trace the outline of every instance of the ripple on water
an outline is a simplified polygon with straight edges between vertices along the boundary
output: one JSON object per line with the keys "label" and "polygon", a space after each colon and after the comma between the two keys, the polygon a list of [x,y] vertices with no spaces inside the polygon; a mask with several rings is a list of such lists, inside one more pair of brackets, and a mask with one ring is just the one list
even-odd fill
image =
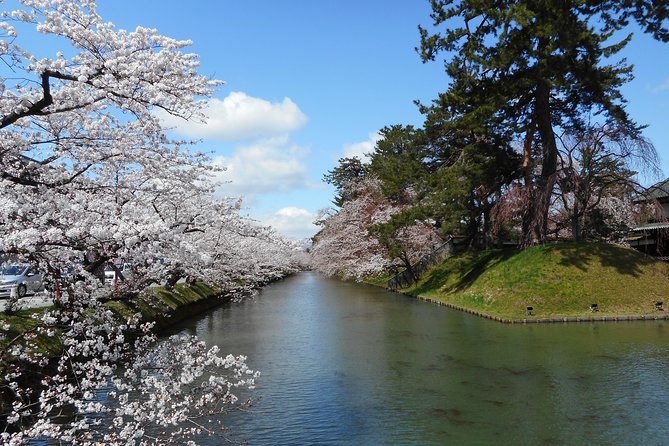
{"label": "ripple on water", "polygon": [[[585,438],[590,444],[635,444],[640,437],[648,444],[663,444],[669,436],[669,385],[669,337],[669,330],[658,329],[658,324],[635,323],[589,326],[568,325],[523,327],[502,325],[440,307],[418,302],[375,288],[323,279],[310,272],[266,287],[251,304],[233,304],[209,315],[211,323],[199,325],[197,333],[226,351],[243,352],[262,374],[254,395],[263,399],[246,413],[231,414],[224,420],[232,429],[232,439],[247,439],[250,445],[323,445],[582,444]],[[204,444],[219,445],[219,439],[212,439]]]}

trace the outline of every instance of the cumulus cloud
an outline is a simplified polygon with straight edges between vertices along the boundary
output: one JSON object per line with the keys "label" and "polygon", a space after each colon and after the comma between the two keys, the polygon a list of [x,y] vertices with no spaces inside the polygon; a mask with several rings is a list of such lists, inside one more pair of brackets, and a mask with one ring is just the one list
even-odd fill
{"label": "cumulus cloud", "polygon": [[309,188],[313,186],[308,179],[308,168],[303,159],[310,153],[305,149],[291,142],[287,136],[259,140],[252,144],[236,148],[230,157],[219,157],[214,160],[215,165],[224,167],[225,171],[221,172],[218,180],[228,183],[219,188],[226,195],[242,195],[247,197],[257,194],[281,192],[304,188]]}
{"label": "cumulus cloud", "polygon": [[315,214],[305,209],[291,206],[280,209],[262,222],[271,226],[281,233],[293,238],[302,239],[313,236],[319,229],[313,222],[315,218]]}
{"label": "cumulus cloud", "polygon": [[376,132],[374,133],[370,133],[368,139],[365,141],[349,144],[345,144],[343,148],[344,156],[348,158],[357,157],[364,162],[369,161],[369,153],[373,152],[377,142],[381,139],[380,133]]}
{"label": "cumulus cloud", "polygon": [[307,117],[291,99],[286,97],[280,102],[272,102],[259,98],[252,97],[242,92],[232,92],[223,100],[215,98],[211,99],[203,111],[206,116],[206,123],[184,120],[161,111],[156,112],[164,125],[172,129],[177,133],[188,138],[213,140],[230,141],[276,136],[293,132],[302,128],[307,121]]}

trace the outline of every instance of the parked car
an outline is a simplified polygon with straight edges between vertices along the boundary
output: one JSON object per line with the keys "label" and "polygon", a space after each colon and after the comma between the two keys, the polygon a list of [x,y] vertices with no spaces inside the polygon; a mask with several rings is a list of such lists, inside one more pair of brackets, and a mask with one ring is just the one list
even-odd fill
{"label": "parked car", "polygon": [[[105,275],[105,284],[113,285],[116,280],[121,280],[121,278],[118,274],[116,270],[111,266],[107,266],[104,273]],[[126,280],[132,278],[132,265],[129,263],[124,263],[121,265],[117,266],[118,271],[122,274],[123,279]]]}
{"label": "parked car", "polygon": [[13,289],[19,297],[23,297],[29,293],[35,293],[43,290],[44,287],[42,275],[33,266],[26,264],[11,264],[0,267],[0,298],[9,298],[12,294]]}

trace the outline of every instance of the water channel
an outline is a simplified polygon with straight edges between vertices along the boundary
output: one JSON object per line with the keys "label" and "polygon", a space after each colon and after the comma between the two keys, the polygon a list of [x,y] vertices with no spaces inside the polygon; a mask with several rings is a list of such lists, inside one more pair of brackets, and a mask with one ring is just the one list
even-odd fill
{"label": "water channel", "polygon": [[[174,332],[194,333],[209,343],[219,345],[223,352],[248,355],[248,365],[263,372],[253,396],[260,399],[249,411],[229,415],[225,421],[236,441],[248,441],[250,445],[522,445],[628,444],[657,445],[669,443],[669,325],[662,321],[534,325],[506,325],[419,301],[380,289],[326,278],[307,271],[266,287],[255,298],[221,307],[177,327]],[[220,439],[209,438],[203,444],[219,445]]]}

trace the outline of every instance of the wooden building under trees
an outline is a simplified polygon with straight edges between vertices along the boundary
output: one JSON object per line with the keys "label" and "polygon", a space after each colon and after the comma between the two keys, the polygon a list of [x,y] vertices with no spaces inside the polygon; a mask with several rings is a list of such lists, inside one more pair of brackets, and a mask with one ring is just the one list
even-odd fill
{"label": "wooden building under trees", "polygon": [[646,193],[646,198],[637,202],[647,202],[653,199],[662,208],[658,210],[657,215],[645,223],[633,228],[628,240],[629,244],[634,248],[650,255],[656,256],[665,260],[669,260],[669,178],[651,186]]}

